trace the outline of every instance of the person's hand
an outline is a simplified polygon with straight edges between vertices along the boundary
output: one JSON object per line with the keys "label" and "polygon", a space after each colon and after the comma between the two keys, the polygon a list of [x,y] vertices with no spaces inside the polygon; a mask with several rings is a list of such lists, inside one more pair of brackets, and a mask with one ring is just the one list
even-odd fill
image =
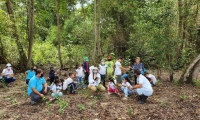
{"label": "person's hand", "polygon": [[44,92],[45,95],[47,92],[47,88],[45,88],[43,92]]}
{"label": "person's hand", "polygon": [[42,94],[40,94],[40,97],[43,98],[45,96]]}
{"label": "person's hand", "polygon": [[122,87],[122,84],[118,84],[119,87]]}

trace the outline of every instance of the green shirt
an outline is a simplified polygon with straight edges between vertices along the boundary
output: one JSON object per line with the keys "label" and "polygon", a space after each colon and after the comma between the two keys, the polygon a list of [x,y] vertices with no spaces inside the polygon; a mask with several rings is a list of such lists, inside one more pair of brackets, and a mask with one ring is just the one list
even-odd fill
{"label": "green shirt", "polygon": [[108,61],[105,63],[107,67],[107,72],[108,74],[112,74],[114,70],[113,68],[114,64],[114,62],[112,61]]}

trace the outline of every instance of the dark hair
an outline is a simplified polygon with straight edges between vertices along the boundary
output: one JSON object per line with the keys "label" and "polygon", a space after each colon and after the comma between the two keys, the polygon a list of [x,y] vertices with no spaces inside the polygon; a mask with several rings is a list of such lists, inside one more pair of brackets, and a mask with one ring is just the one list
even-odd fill
{"label": "dark hair", "polygon": [[78,68],[80,64],[77,64],[75,68],[78,69]]}
{"label": "dark hair", "polygon": [[62,84],[62,88],[63,90],[63,85],[64,79],[62,77],[60,80]]}
{"label": "dark hair", "polygon": [[115,83],[113,77],[111,77],[110,76],[109,81],[114,83],[115,86]]}
{"label": "dark hair", "polygon": [[150,73],[147,72],[143,74],[145,75],[143,76],[145,76]]}
{"label": "dark hair", "polygon": [[142,74],[141,73],[139,69],[135,69],[137,70],[134,70],[134,74],[138,75]]}
{"label": "dark hair", "polygon": [[128,77],[124,77],[125,80],[130,83],[131,86],[132,84],[129,78]]}
{"label": "dark hair", "polygon": [[55,79],[54,82],[54,84],[56,84],[60,82],[60,79]]}
{"label": "dark hair", "polygon": [[122,56],[118,57],[118,61],[120,58],[122,61],[122,57],[120,57]]}
{"label": "dark hair", "polygon": [[75,73],[69,73],[69,77],[73,75]]}
{"label": "dark hair", "polygon": [[41,69],[37,69],[35,75],[37,75],[41,73],[42,72],[44,71]]}
{"label": "dark hair", "polygon": [[50,69],[51,70],[53,68],[55,68],[51,66]]}

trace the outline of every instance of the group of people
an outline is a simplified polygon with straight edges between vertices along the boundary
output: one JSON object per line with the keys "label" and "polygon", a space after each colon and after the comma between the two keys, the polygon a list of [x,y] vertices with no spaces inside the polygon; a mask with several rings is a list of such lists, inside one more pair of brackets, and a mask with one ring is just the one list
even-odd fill
{"label": "group of people", "polygon": [[[122,91],[124,95],[123,100],[127,100],[128,96],[134,93],[138,94],[140,99],[140,103],[143,104],[145,103],[147,98],[153,94],[152,86],[154,86],[156,82],[156,78],[154,75],[147,73],[144,67],[143,63],[140,62],[140,58],[138,56],[135,60],[135,63],[131,66],[126,68],[121,65],[122,59],[120,56],[114,64],[111,56],[107,56],[107,62],[102,58],[98,67],[92,66],[89,65],[89,61],[88,57],[83,58],[85,63],[76,65],[76,70],[64,78],[60,78],[56,76],[56,72],[52,66],[50,69],[47,80],[49,81],[49,86],[43,75],[43,70],[39,69],[35,66],[32,67],[32,69],[25,72],[26,76],[26,83],[28,86],[27,93],[30,97],[31,101],[30,99],[31,104],[34,104],[50,91],[52,91],[50,101],[60,97],[65,93],[70,93],[68,94],[73,95],[76,93],[76,89],[85,89],[86,87],[93,92],[99,91],[104,92],[107,90],[108,94],[116,94],[121,96],[120,91]],[[13,71],[11,68],[11,64],[7,64],[1,75],[5,81],[6,85],[16,80],[13,75]],[[126,74],[126,71],[131,71],[131,73],[134,73],[134,84],[131,82],[129,74]]]}

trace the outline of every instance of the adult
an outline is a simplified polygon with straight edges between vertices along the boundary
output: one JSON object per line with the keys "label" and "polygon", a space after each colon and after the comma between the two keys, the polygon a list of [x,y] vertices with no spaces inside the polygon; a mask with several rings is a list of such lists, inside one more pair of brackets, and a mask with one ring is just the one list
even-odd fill
{"label": "adult", "polygon": [[46,93],[47,95],[48,90],[49,91],[47,83],[43,76],[43,70],[41,69],[37,69],[36,72],[35,76],[32,77],[29,82],[27,92],[28,94],[31,98],[31,104],[34,104],[42,98],[43,98]]}
{"label": "adult", "polygon": [[101,80],[101,77],[99,73],[98,72],[98,68],[96,67],[95,66],[89,76],[89,83],[88,87],[92,92],[96,92],[98,90],[102,92],[107,90],[105,88],[104,86],[100,84]]}
{"label": "adult", "polygon": [[8,86],[8,85],[16,80],[16,78],[14,78],[14,74],[10,63],[9,62],[6,66],[6,68],[2,71],[1,75],[3,78],[6,85]]}
{"label": "adult", "polygon": [[121,80],[122,70],[127,70],[127,68],[122,67],[121,62],[122,62],[122,58],[120,57],[119,57],[116,62],[115,65],[115,75],[117,82],[117,84],[121,83]]}
{"label": "adult", "polygon": [[102,59],[100,64],[99,65],[99,72],[101,76],[101,80],[103,84],[103,85],[106,89],[105,81],[106,83],[106,70],[107,66],[105,64],[105,60]]}
{"label": "adult", "polygon": [[130,90],[133,90],[134,89],[137,93],[139,96],[141,101],[140,104],[144,104],[145,103],[147,98],[153,94],[153,90],[151,85],[149,81],[146,77],[142,75],[140,70],[136,69],[135,71],[134,69],[134,74],[137,78],[138,84],[132,87],[129,87]]}
{"label": "adult", "polygon": [[[142,64],[141,61],[140,57],[136,57],[135,62],[131,67],[130,69],[134,71],[134,70],[138,69],[142,75],[143,74],[144,74],[146,70],[145,70],[143,62]],[[137,78],[138,77],[134,76],[135,82],[135,86],[137,83]]]}
{"label": "adult", "polygon": [[35,70],[36,72],[37,68],[38,67],[34,66],[30,69],[32,70],[28,70],[25,72],[26,76],[26,84],[28,85],[29,82],[31,78],[35,75]]}
{"label": "adult", "polygon": [[110,55],[108,56],[107,57],[107,61],[105,63],[107,67],[106,70],[107,74],[106,72],[107,78],[107,79],[113,77],[114,67],[114,61],[113,63],[112,59]]}
{"label": "adult", "polygon": [[90,74],[89,65],[89,58],[87,57],[84,58],[83,69],[85,74],[85,78],[84,81],[85,79],[85,84],[88,85],[89,83],[88,82],[89,72]]}

